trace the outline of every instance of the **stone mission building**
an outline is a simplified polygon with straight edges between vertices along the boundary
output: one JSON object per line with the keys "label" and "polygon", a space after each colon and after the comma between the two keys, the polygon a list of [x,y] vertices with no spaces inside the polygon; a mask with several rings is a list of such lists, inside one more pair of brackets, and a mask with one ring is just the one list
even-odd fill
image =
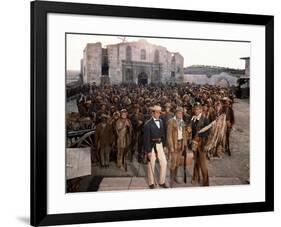
{"label": "stone mission building", "polygon": [[166,48],[158,45],[151,44],[144,39],[140,39],[139,41],[127,42],[109,45],[105,48],[102,48],[102,44],[100,42],[94,43],[88,43],[84,50],[83,58],[81,61],[81,73],[84,83],[92,83],[94,82],[98,85],[102,83],[109,83],[113,84],[128,83],[142,84],[144,85],[152,83],[167,83],[165,82],[179,83],[183,82],[183,78],[184,70],[183,72],[184,59],[180,53],[169,52]]}

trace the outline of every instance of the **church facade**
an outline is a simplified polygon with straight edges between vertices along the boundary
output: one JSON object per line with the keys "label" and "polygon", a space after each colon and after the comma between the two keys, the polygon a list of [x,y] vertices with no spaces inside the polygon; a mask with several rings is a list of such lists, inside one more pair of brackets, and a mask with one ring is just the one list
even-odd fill
{"label": "church facade", "polygon": [[90,43],[85,47],[83,57],[81,61],[81,73],[84,83],[91,83],[95,82],[98,85],[105,82],[112,84],[129,83],[142,84],[144,85],[154,83],[165,83],[169,82],[174,83],[179,83],[183,82],[183,76],[184,72],[183,68],[184,64],[184,57],[179,53],[169,52],[166,48],[158,45],[151,44],[144,39],[132,42],[124,42],[116,44],[108,45],[103,49],[101,42],[95,43]]}

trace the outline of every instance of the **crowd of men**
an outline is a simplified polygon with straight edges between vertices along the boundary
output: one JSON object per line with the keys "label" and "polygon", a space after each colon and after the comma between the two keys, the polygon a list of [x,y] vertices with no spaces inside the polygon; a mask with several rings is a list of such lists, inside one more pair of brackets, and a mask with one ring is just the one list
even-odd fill
{"label": "crowd of men", "polygon": [[[127,169],[127,160],[137,157],[138,162],[147,163],[148,184],[151,189],[157,184],[164,188],[169,187],[165,181],[167,165],[167,160],[170,160],[170,181],[169,186],[173,187],[174,182],[180,183],[177,174],[181,159],[187,150],[192,150],[194,163],[192,183],[201,182],[200,173],[201,172],[203,185],[209,185],[207,158],[220,158],[223,151],[231,155],[229,144],[230,133],[234,122],[234,116],[232,106],[234,99],[232,89],[208,85],[198,85],[186,83],[175,85],[149,85],[145,86],[132,84],[110,85],[101,86],[91,85],[81,91],[76,100],[79,113],[81,117],[89,117],[95,125],[95,148],[99,155],[101,168],[108,168],[111,157],[115,157],[117,166],[122,169]],[[160,164],[160,171],[159,182],[156,181],[154,171],[156,158]]]}

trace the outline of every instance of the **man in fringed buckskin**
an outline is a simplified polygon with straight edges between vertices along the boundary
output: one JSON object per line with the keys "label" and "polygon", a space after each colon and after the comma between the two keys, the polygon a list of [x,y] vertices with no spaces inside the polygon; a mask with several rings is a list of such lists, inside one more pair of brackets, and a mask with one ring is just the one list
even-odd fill
{"label": "man in fringed buckskin", "polygon": [[126,155],[128,151],[129,147],[131,143],[132,127],[130,120],[127,118],[128,114],[127,110],[126,109],[122,109],[120,112],[121,114],[120,118],[117,120],[116,124],[117,144],[117,166],[122,169],[123,169],[126,161]]}
{"label": "man in fringed buckskin", "polygon": [[178,183],[182,183],[177,179],[177,174],[178,168],[180,164],[181,157],[183,153],[187,146],[187,139],[185,127],[185,123],[183,120],[183,108],[179,106],[176,110],[175,117],[171,118],[168,122],[167,129],[167,141],[170,158],[170,187],[173,187],[174,182]]}
{"label": "man in fringed buckskin", "polygon": [[194,115],[191,120],[192,136],[192,149],[194,156],[194,166],[192,180],[192,184],[195,184],[196,182],[200,183],[200,171],[201,171],[203,179],[203,186],[209,186],[208,164],[207,161],[206,153],[204,149],[207,141],[208,134],[208,130],[201,133],[199,131],[208,125],[209,123],[208,119],[203,116],[202,113],[202,107],[200,103],[195,103],[193,109],[194,107]]}

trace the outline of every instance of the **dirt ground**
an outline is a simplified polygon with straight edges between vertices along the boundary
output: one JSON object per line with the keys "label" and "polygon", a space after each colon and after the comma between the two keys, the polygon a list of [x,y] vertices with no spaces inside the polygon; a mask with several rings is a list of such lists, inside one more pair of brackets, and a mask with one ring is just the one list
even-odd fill
{"label": "dirt ground", "polygon": [[250,139],[249,135],[250,121],[250,112],[249,101],[247,98],[246,100],[236,99],[233,106],[235,117],[235,124],[231,133],[230,142],[231,156],[224,154],[222,160],[210,160],[209,165],[210,177],[236,177],[244,184],[249,182],[249,169],[250,153],[249,155],[250,147]]}

